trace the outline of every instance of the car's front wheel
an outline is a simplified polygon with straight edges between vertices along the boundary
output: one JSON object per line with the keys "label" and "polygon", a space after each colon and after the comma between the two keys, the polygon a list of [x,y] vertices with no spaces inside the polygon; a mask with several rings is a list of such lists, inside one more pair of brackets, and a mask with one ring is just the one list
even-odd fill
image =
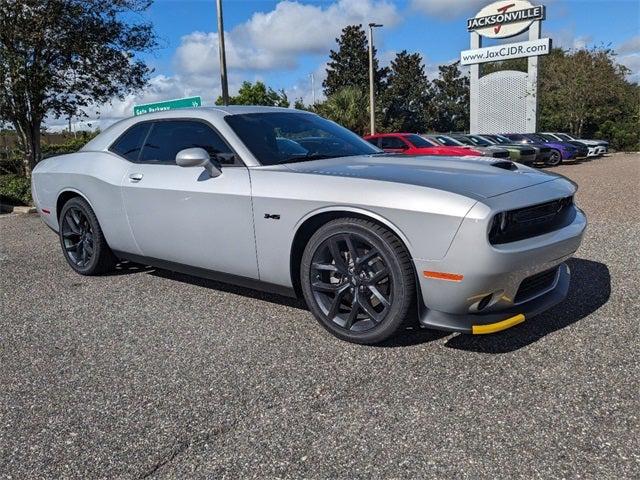
{"label": "car's front wheel", "polygon": [[552,150],[550,155],[547,161],[546,160],[546,165],[551,166],[556,166],[562,163],[562,156],[560,151],[556,149]]}
{"label": "car's front wheel", "polygon": [[374,344],[388,339],[404,324],[415,297],[415,279],[409,255],[399,239],[387,229],[373,222],[354,218],[343,218],[329,222],[316,231],[307,244],[301,261],[301,285],[307,305],[323,327],[339,338],[355,343]]}
{"label": "car's front wheel", "polygon": [[108,272],[115,266],[116,260],[107,243],[95,214],[87,201],[80,197],[74,197],[65,203],[61,211],[59,219],[59,238],[65,258],[74,271],[83,275],[96,275]]}

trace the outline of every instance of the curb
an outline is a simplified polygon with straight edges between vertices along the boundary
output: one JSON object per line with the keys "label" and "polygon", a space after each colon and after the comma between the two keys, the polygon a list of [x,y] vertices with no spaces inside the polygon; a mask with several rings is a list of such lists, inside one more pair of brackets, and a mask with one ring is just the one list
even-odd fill
{"label": "curb", "polygon": [[29,214],[38,212],[37,211],[36,207],[28,206],[20,206],[4,205],[0,205],[0,213]]}

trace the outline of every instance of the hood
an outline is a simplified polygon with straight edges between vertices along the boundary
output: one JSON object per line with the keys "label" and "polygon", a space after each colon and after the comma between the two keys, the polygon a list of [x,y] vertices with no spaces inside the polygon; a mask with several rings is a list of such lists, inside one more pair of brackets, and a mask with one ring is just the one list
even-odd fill
{"label": "hood", "polygon": [[589,146],[599,146],[605,144],[609,145],[607,141],[602,140],[582,139],[578,139],[580,140],[575,140]]}
{"label": "hood", "polygon": [[335,176],[393,182],[434,188],[478,199],[487,198],[539,184],[555,180],[558,176],[513,163],[508,160],[485,157],[445,157],[396,155],[389,154],[385,155],[342,157],[332,159],[293,163],[282,166],[297,172],[309,174]]}

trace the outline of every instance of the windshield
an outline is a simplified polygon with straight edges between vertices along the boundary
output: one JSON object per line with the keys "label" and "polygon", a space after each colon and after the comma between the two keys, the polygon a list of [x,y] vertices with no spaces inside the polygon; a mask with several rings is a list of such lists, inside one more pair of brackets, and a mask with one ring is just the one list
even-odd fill
{"label": "windshield", "polygon": [[476,145],[484,147],[492,145],[491,144],[491,143],[481,137],[474,135],[469,135],[468,138]]}
{"label": "windshield", "polygon": [[435,145],[422,137],[416,134],[409,134],[411,135],[406,135],[405,138],[407,140],[416,147],[421,148],[429,148],[434,146]]}
{"label": "windshield", "polygon": [[520,134],[507,134],[506,137],[514,141],[521,143],[531,143],[531,140]]}
{"label": "windshield", "polygon": [[347,156],[378,154],[382,151],[350,131],[332,122],[313,114],[290,112],[274,112],[270,113],[254,113],[225,116],[225,120],[242,141],[262,165],[270,165]]}
{"label": "windshield", "polygon": [[571,141],[575,139],[566,134],[560,133],[559,133],[555,135],[560,138],[562,140],[567,141]]}
{"label": "windshield", "polygon": [[474,144],[469,138],[462,136],[456,136],[452,138],[454,138],[463,144],[466,145],[474,146]]}
{"label": "windshield", "polygon": [[488,145],[495,145],[497,142],[492,138],[486,135],[482,135],[481,138],[487,142],[488,142]]}
{"label": "windshield", "polygon": [[455,139],[445,135],[438,135],[434,138],[443,145],[448,146],[463,146],[465,145],[461,142]]}
{"label": "windshield", "polygon": [[525,136],[527,138],[533,142],[542,143],[548,142],[547,141],[547,140],[541,136],[536,134],[529,134]]}
{"label": "windshield", "polygon": [[557,142],[558,140],[558,139],[551,135],[547,134],[537,134],[537,136],[542,138],[543,139],[548,142]]}
{"label": "windshield", "polygon": [[500,135],[493,135],[489,138],[491,138],[500,144],[512,144],[513,142],[512,140],[504,136]]}

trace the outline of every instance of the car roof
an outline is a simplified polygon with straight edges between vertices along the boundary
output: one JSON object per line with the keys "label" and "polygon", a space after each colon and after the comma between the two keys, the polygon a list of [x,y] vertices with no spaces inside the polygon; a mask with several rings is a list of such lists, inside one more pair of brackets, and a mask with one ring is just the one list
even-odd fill
{"label": "car roof", "polygon": [[197,107],[181,108],[147,113],[136,116],[132,116],[119,120],[104,130],[96,137],[87,143],[82,149],[83,151],[100,150],[106,150],[113,141],[128,128],[139,122],[169,119],[186,119],[203,118],[211,121],[215,126],[220,127],[223,118],[227,116],[258,113],[291,113],[311,115],[316,115],[309,111],[278,107],[243,105],[231,105],[229,106]]}

